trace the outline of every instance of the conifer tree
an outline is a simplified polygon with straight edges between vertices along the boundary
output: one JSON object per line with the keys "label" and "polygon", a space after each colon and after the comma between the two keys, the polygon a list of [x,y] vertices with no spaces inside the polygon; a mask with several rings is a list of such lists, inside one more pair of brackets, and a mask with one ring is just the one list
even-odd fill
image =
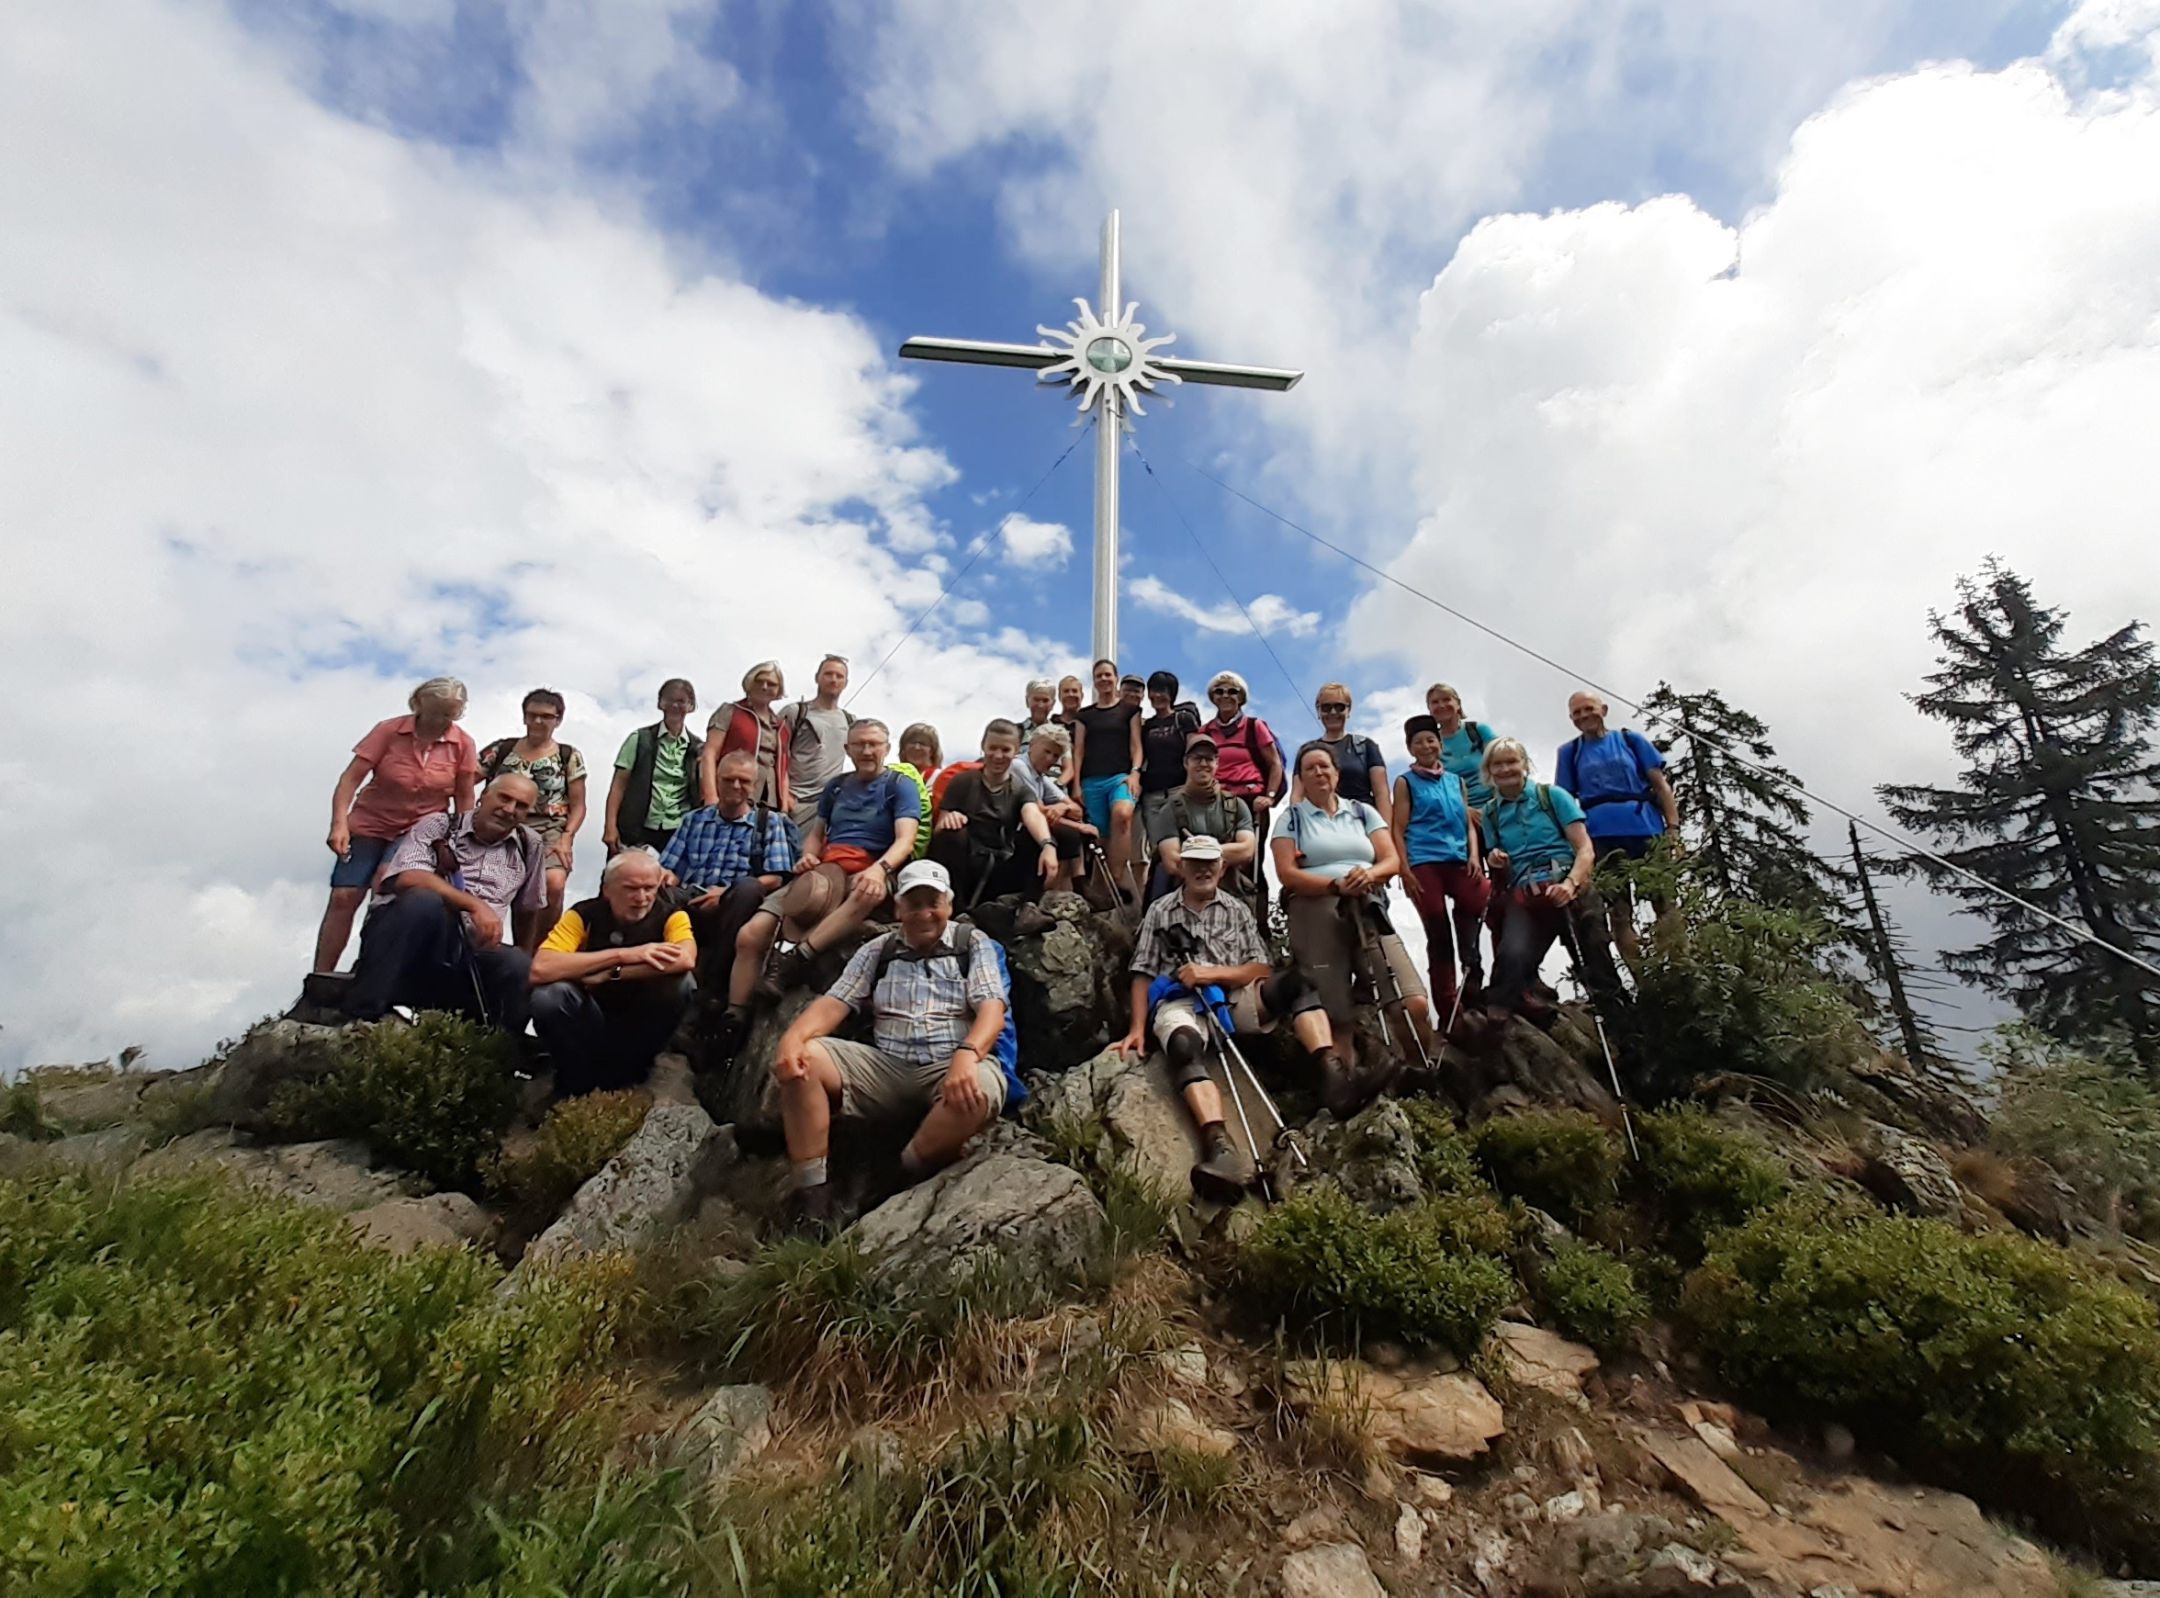
{"label": "conifer tree", "polygon": [[[2150,957],[2160,920],[2160,806],[2149,730],[2160,711],[2160,666],[2137,621],[2079,649],[2065,647],[2063,612],[2038,605],[2026,580],[1991,559],[1977,579],[1960,579],[1957,609],[1929,617],[1941,654],[1927,691],[1910,697],[1923,714],[1947,723],[1966,767],[1956,786],[1884,785],[1880,795],[1900,823],[1933,837],[1946,861],[2115,945]],[[2042,1029],[2069,1039],[2119,1027],[2147,1069],[2160,1073],[2160,979],[1944,867],[1923,859],[1912,864],[1993,928],[1993,936],[1971,948],[1945,954],[1945,967],[1970,982],[2010,998]]]}
{"label": "conifer tree", "polygon": [[1854,919],[1845,902],[1843,873],[1816,853],[1805,840],[1811,810],[1797,792],[1797,778],[1778,761],[1765,724],[1755,715],[1731,705],[1715,690],[1683,694],[1662,682],[1642,704],[1654,741],[1668,759],[1667,769],[1681,813],[1683,834],[1697,877],[1720,899],[1737,897],[1765,906],[1790,910],[1827,924],[1844,941],[1859,946]]}

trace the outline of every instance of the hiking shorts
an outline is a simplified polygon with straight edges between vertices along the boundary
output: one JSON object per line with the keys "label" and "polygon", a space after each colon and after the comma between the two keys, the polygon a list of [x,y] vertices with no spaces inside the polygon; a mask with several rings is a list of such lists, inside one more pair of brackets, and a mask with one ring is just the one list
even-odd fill
{"label": "hiking shorts", "polygon": [[1107,837],[1111,828],[1113,805],[1119,802],[1134,803],[1129,774],[1120,773],[1107,776],[1081,779],[1081,797],[1087,820]]}
{"label": "hiking shorts", "polygon": [[355,834],[350,837],[350,854],[335,861],[330,878],[330,887],[366,889],[371,886],[378,869],[395,845],[396,839],[378,839]]}
{"label": "hiking shorts", "polygon": [[[1157,1004],[1150,1029],[1155,1042],[1167,1052],[1171,1035],[1182,1029],[1208,1030],[1199,1012],[1198,1001],[1189,997],[1172,997]],[[1247,1035],[1266,1031],[1260,1008],[1259,983],[1249,983],[1228,995],[1235,1034]],[[1180,1090],[1209,1080],[1205,1050],[1183,1065],[1171,1062],[1173,1085]]]}
{"label": "hiking shorts", "polygon": [[[950,1060],[914,1063],[865,1043],[825,1036],[816,1043],[833,1062],[842,1083],[842,1114],[852,1118],[876,1121],[898,1121],[925,1112],[939,1101]],[[987,1119],[995,1119],[1003,1109],[1007,1088],[1002,1070],[993,1060],[977,1059],[977,1080],[987,1102]]]}
{"label": "hiking shorts", "polygon": [[1593,837],[1592,844],[1597,858],[1601,863],[1617,856],[1630,860],[1641,860],[1647,858],[1661,835],[1627,836],[1598,839]]}

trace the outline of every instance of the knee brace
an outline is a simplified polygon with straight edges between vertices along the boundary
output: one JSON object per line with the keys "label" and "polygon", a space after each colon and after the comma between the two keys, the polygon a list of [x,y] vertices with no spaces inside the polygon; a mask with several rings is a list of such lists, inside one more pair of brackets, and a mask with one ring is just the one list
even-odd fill
{"label": "knee brace", "polygon": [[1180,1026],[1171,1031],[1165,1046],[1166,1054],[1173,1067],[1189,1065],[1203,1054],[1204,1034],[1195,1027]]}
{"label": "knee brace", "polygon": [[1322,1008],[1321,999],[1301,970],[1294,966],[1265,980],[1260,987],[1260,998],[1265,1012],[1272,1017],[1290,1017]]}

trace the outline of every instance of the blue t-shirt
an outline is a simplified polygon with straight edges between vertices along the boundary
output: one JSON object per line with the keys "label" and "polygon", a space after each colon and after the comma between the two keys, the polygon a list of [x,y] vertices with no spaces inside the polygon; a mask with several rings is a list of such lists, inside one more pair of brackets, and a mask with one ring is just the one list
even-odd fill
{"label": "blue t-shirt", "polygon": [[1297,867],[1330,880],[1341,878],[1358,866],[1371,867],[1377,859],[1370,835],[1386,829],[1387,823],[1376,808],[1361,801],[1339,798],[1336,813],[1331,817],[1308,799],[1283,809],[1274,825],[1273,838],[1291,838],[1297,851]]}
{"label": "blue t-shirt", "polygon": [[1579,737],[1560,747],[1554,781],[1579,799],[1587,817],[1587,828],[1593,840],[1654,837],[1665,832],[1664,817],[1651,792],[1647,773],[1664,768],[1664,758],[1649,740],[1634,730],[1612,729],[1596,740]]}
{"label": "blue t-shirt", "polygon": [[1455,734],[1442,736],[1442,764],[1445,769],[1462,779],[1468,791],[1471,804],[1481,809],[1493,797],[1490,788],[1484,781],[1481,768],[1484,749],[1497,739],[1497,734],[1489,724],[1467,721]]}
{"label": "blue t-shirt", "polygon": [[879,856],[892,847],[896,837],[896,822],[903,818],[921,819],[921,790],[912,778],[887,768],[866,781],[851,771],[829,782],[820,797],[818,812],[826,827],[826,843],[857,846]]}
{"label": "blue t-shirt", "polygon": [[[1509,857],[1510,882],[1520,886],[1564,877],[1574,865],[1574,848],[1564,835],[1566,825],[1586,820],[1584,810],[1567,790],[1558,786],[1528,783],[1513,801],[1496,797],[1481,810],[1486,849],[1504,851]],[[1541,790],[1550,800],[1550,809],[1539,798]]]}
{"label": "blue t-shirt", "polygon": [[1463,780],[1449,770],[1433,773],[1412,765],[1404,776],[1411,807],[1405,837],[1408,865],[1439,864],[1468,860],[1468,811]]}

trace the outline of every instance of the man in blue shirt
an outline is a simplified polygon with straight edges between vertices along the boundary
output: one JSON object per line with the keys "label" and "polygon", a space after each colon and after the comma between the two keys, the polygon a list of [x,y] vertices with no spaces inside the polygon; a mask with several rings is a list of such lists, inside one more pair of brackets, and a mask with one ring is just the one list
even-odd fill
{"label": "man in blue shirt", "polygon": [[[1618,855],[1635,861],[1646,857],[1658,838],[1670,832],[1677,842],[1680,815],[1661,752],[1644,735],[1632,730],[1607,728],[1607,702],[1587,691],[1578,691],[1569,699],[1569,716],[1579,735],[1560,748],[1555,769],[1555,785],[1573,794],[1582,807],[1593,848],[1600,861]],[[1623,894],[1609,908],[1613,937],[1630,966],[1639,966],[1639,944],[1628,899]],[[1654,907],[1661,916],[1668,907],[1658,902]]]}
{"label": "man in blue shirt", "polygon": [[910,859],[921,820],[922,793],[914,778],[887,768],[890,734],[882,722],[864,717],[849,728],[846,745],[852,769],[827,784],[801,850],[795,881],[766,896],[738,934],[728,997],[729,1012],[746,1014],[765,960],[784,923],[798,942],[782,961],[775,980],[781,990],[800,985],[817,956],[844,938],[890,898],[894,874]]}

